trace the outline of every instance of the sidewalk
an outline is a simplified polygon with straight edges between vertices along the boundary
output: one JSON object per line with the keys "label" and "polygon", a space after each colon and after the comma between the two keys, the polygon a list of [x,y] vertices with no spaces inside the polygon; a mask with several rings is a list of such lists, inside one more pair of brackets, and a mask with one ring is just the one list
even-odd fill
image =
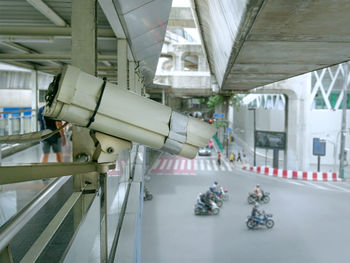
{"label": "sidewalk", "polygon": [[[248,167],[252,167],[254,162],[254,152],[238,143],[237,141],[229,143],[228,154],[227,158],[226,151],[226,146],[222,153],[222,157],[228,160],[231,152],[233,152],[237,161],[237,156],[239,151],[241,154],[242,162],[238,163],[236,162],[235,166],[239,168]],[[272,167],[272,158],[268,157],[266,158],[260,154],[256,154],[256,167]],[[338,174],[339,170],[333,171],[333,165],[321,165],[321,169],[320,173],[332,173],[336,172]],[[350,166],[346,166],[344,170],[344,179],[350,178]],[[311,173],[317,172],[317,164],[311,164],[308,172],[313,172]],[[283,160],[279,160],[279,169],[283,170]],[[247,156],[244,159],[242,152]],[[339,166],[337,164],[336,169],[339,169]]]}

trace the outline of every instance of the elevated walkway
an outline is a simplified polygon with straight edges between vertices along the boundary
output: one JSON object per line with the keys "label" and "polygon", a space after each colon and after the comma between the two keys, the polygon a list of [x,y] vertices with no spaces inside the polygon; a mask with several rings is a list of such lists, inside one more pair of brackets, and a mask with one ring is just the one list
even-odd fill
{"label": "elevated walkway", "polygon": [[349,24],[350,18],[348,14],[350,6],[348,0],[341,0],[333,1],[331,5],[327,0],[315,1],[310,0],[300,1],[291,1],[279,0],[269,1],[263,0],[227,1],[195,0],[195,5],[211,69],[215,74],[222,91],[245,91],[305,73],[347,61],[350,50]]}
{"label": "elevated walkway", "polygon": [[[14,262],[102,262],[101,240],[106,240],[106,246],[109,262],[140,262],[140,231],[143,196],[143,178],[147,168],[146,164],[152,154],[146,148],[135,145],[132,150],[125,150],[119,156],[116,169],[109,172],[106,181],[106,190],[102,191],[100,186],[99,192],[75,192],[73,182],[73,176],[60,177],[55,179],[31,181],[22,183],[0,185],[0,263],[10,262],[8,253]],[[40,162],[41,146],[37,145],[4,159],[4,164]],[[101,205],[103,198],[102,193],[106,193],[106,201],[107,217],[104,217]],[[66,161],[70,161],[69,144],[65,150]],[[51,154],[48,162],[55,162],[55,156]],[[81,199],[85,195],[90,198]]]}

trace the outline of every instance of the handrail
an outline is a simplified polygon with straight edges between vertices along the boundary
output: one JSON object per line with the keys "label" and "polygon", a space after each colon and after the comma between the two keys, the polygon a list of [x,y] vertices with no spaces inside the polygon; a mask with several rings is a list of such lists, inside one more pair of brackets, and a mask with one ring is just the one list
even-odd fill
{"label": "handrail", "polygon": [[37,111],[34,109],[23,109],[21,110],[10,111],[0,112],[0,114],[10,114],[20,112]]}
{"label": "handrail", "polygon": [[14,216],[10,220],[0,227],[0,251],[7,247],[10,242],[15,236],[32,218],[50,199],[53,195],[57,193],[62,186],[69,180],[70,176],[64,176],[66,177],[57,178],[51,183],[42,191],[28,204],[23,208]]}
{"label": "handrail", "polygon": [[129,197],[130,190],[132,179],[133,181],[135,169],[137,157],[139,149],[139,145],[137,144],[136,146],[134,159],[132,163],[133,165],[132,169],[130,170],[129,179],[128,183],[123,202],[122,207],[120,212],[120,216],[118,222],[116,231],[113,242],[111,247],[110,252],[108,259],[108,263],[110,263],[114,262],[116,254],[119,238],[121,231],[128,201]]}

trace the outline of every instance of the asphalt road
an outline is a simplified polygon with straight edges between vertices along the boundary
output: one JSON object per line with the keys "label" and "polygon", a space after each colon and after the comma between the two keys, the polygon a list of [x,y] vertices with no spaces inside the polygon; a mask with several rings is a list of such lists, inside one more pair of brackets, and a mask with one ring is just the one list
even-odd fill
{"label": "asphalt road", "polygon": [[[145,183],[154,196],[153,200],[144,203],[142,234],[142,263],[149,263],[200,263],[231,263],[235,262],[284,263],[294,262],[311,263],[350,262],[350,228],[349,224],[350,212],[349,206],[350,200],[350,183],[308,182],[268,177],[232,168],[230,172],[226,162],[223,170],[196,165],[195,174],[159,173],[149,175],[149,180]],[[244,222],[251,211],[251,206],[247,202],[247,195],[258,182],[264,190],[271,193],[271,203],[261,206],[267,213],[272,213],[275,224],[274,228],[267,230],[265,226],[255,230],[248,230]],[[206,190],[215,180],[229,190],[230,200],[224,203],[218,216],[194,216],[193,209],[197,194]],[[200,160],[209,159],[201,156]],[[208,165],[216,162],[209,161]]]}

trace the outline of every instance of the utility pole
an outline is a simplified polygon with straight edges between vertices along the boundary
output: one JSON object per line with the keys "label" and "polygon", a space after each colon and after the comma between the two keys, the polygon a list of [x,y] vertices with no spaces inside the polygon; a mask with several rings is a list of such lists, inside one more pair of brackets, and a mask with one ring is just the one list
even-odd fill
{"label": "utility pole", "polygon": [[340,134],[341,132],[340,152],[339,176],[340,178],[344,178],[344,171],[345,147],[346,119],[346,115],[348,99],[347,98],[347,90],[349,79],[349,74],[348,63],[343,63],[344,73],[343,93],[342,112],[342,118],[341,129]]}
{"label": "utility pole", "polygon": [[248,110],[252,110],[253,112],[253,122],[254,120],[253,129],[254,129],[253,134],[254,151],[254,166],[256,166],[256,144],[255,140],[256,126],[256,108],[254,107],[250,108],[248,108]]}

